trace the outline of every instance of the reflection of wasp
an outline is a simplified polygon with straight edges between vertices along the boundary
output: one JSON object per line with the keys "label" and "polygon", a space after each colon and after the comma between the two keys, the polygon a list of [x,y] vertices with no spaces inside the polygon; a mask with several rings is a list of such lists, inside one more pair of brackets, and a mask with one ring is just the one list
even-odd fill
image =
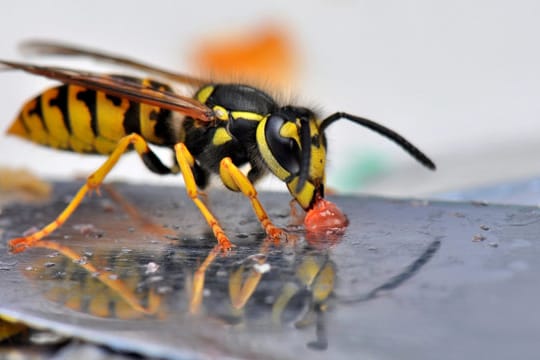
{"label": "reflection of wasp", "polygon": [[[440,240],[432,241],[417,258],[400,272],[369,291],[359,294],[347,290],[348,296],[336,293],[336,285],[341,281],[337,267],[340,264],[331,259],[331,250],[324,248],[302,247],[295,250],[271,247],[268,238],[258,250],[237,252],[230,257],[219,257],[219,246],[209,247],[194,238],[180,248],[170,247],[159,253],[142,249],[127,252],[116,250],[97,250],[91,254],[89,259],[79,255],[77,250],[53,242],[43,241],[36,244],[59,252],[34,263],[30,270],[26,269],[25,274],[46,289],[46,297],[71,309],[100,317],[122,319],[153,318],[175,323],[187,315],[199,315],[203,318],[216,320],[225,325],[245,329],[267,329],[290,324],[296,328],[315,327],[316,339],[307,343],[311,349],[324,350],[328,346],[326,320],[328,310],[332,308],[354,306],[377,298],[383,293],[397,288],[417,273],[434,255],[440,248]],[[347,288],[353,285],[340,283]]]}
{"label": "reflection of wasp", "polygon": [[259,249],[248,252],[236,252],[228,257],[219,257],[219,245],[210,248],[199,240],[186,240],[187,244],[180,248],[170,247],[160,252],[140,250],[124,251],[117,249],[87,251],[87,256],[80,256],[77,249],[44,240],[35,245],[58,251],[33,263],[24,273],[44,290],[46,297],[76,311],[100,317],[127,320],[150,318],[171,321],[189,315],[201,315],[207,319],[214,319],[227,326],[271,328],[290,324],[297,328],[303,328],[316,324],[317,341],[309,344],[319,344],[322,315],[334,290],[336,278],[336,268],[328,253],[328,249],[298,249],[293,256],[284,256],[284,249],[271,247],[268,238]]}
{"label": "reflection of wasp", "polygon": [[[49,43],[36,42],[27,44],[27,50],[38,53],[86,56],[127,66],[187,85],[199,87],[193,99],[175,94],[169,86],[156,81],[126,76],[106,75],[54,67],[44,67],[15,62],[1,61],[3,65],[61,81],[65,84],[48,90],[26,103],[8,132],[49,147],[83,153],[101,153],[109,156],[105,163],[92,174],[63,212],[49,225],[29,236],[13,239],[9,243],[12,251],[19,252],[31,246],[63,224],[78,206],[88,191],[96,189],[126,150],[134,148],[149,169],[157,174],[182,173],[189,197],[193,200],[211,227],[221,249],[229,249],[232,245],[217,220],[201,199],[198,188],[205,188],[212,173],[218,174],[225,186],[231,190],[241,192],[250,199],[255,213],[266,232],[273,239],[283,238],[286,234],[271,222],[259,200],[253,184],[267,172],[271,172],[284,182],[293,197],[304,210],[311,210],[324,196],[326,146],[325,129],[338,119],[346,119],[369,128],[391,139],[427,167],[435,169],[433,162],[419,150],[394,131],[367,119],[340,112],[334,113],[321,121],[311,109],[290,105],[282,106],[264,92],[251,86],[236,84],[212,84],[186,76],[169,72],[120,57],[87,50]],[[149,148],[148,143],[173,148],[178,166],[167,167]],[[238,167],[248,163],[251,167],[246,176]]]}

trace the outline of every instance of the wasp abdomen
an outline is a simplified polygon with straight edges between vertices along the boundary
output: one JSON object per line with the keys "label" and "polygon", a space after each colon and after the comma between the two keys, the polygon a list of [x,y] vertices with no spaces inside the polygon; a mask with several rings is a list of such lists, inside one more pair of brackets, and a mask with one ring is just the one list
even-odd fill
{"label": "wasp abdomen", "polygon": [[[61,85],[47,90],[26,103],[7,132],[16,135],[42,145],[58,149],[73,151],[83,153],[93,153],[108,154],[112,152],[116,146],[119,139],[131,133],[137,133],[150,143],[161,145],[167,145],[173,143],[170,125],[171,111],[151,105],[137,103],[124,98],[109,95],[103,92],[91,90],[80,86],[72,85]],[[158,85],[149,82],[148,86],[153,87]]]}

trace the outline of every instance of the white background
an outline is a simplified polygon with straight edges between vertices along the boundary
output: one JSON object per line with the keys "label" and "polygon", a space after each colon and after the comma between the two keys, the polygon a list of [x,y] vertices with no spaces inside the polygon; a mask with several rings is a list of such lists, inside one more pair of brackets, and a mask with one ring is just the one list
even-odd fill
{"label": "white background", "polygon": [[[309,106],[314,104],[325,113],[341,110],[374,119],[398,131],[435,159],[440,169],[432,175],[387,140],[347,122],[335,123],[328,132],[330,146],[329,185],[333,186],[332,170],[345,167],[362,150],[379,152],[388,155],[390,172],[374,183],[365,186],[360,190],[390,195],[419,195],[540,174],[540,1],[463,0],[443,1],[233,1],[100,1],[16,1],[3,2],[0,14],[0,59],[24,59],[17,51],[17,44],[28,38],[48,38],[109,50],[181,71],[189,68],[185,61],[195,41],[229,30],[255,29],[260,24],[270,21],[287,27],[298,46],[303,62],[301,81],[293,92]],[[40,175],[64,177],[88,173],[102,162],[102,158],[76,155],[42,148],[12,137],[0,136],[0,166],[25,167]],[[23,102],[44,89],[45,81],[25,73],[0,73],[0,129],[6,130]],[[129,155],[110,177],[136,181],[166,183],[177,182],[179,178],[161,178],[148,172],[135,155]],[[270,180],[267,184],[280,187],[278,180]]]}

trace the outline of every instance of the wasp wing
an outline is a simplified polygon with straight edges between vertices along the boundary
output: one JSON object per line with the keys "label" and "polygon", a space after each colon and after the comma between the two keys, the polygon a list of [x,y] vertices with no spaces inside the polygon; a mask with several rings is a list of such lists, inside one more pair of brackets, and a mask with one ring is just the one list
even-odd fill
{"label": "wasp wing", "polygon": [[0,64],[9,68],[21,70],[38,75],[60,81],[64,83],[78,85],[90,89],[103,92],[111,95],[126,98],[132,101],[156,106],[178,112],[199,120],[208,122],[214,120],[214,114],[212,110],[197,100],[177,94],[173,92],[162,89],[154,89],[150,87],[122,77],[111,76],[104,74],[57,67],[40,66],[36,65],[18,62],[4,61],[0,60]]}
{"label": "wasp wing", "polygon": [[170,71],[129,58],[118,55],[87,48],[78,47],[62,43],[43,40],[33,40],[24,42],[20,45],[20,49],[24,54],[35,55],[58,55],[86,57],[107,63],[126,66],[151,74],[156,75],[184,84],[192,86],[201,86],[209,83],[209,81],[183,74]]}

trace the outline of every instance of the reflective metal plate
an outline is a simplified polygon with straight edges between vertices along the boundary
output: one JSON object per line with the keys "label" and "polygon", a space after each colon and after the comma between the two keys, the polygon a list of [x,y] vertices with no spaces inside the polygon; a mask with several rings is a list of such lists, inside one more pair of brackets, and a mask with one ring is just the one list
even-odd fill
{"label": "reflective metal plate", "polygon": [[[52,248],[32,248],[19,255],[8,254],[5,242],[34,226],[44,226],[60,212],[77,189],[77,183],[57,183],[52,201],[42,205],[13,204],[2,209],[0,224],[3,230],[0,246],[0,313],[20,320],[32,326],[47,329],[126,352],[177,359],[198,358],[360,358],[379,359],[536,358],[540,334],[540,289],[537,285],[540,272],[540,209],[533,207],[495,206],[482,204],[400,200],[365,197],[331,197],[349,217],[350,225],[344,236],[308,240],[290,212],[288,195],[279,193],[264,193],[261,197],[274,221],[289,230],[289,242],[277,244],[267,241],[245,197],[225,191],[210,192],[208,200],[236,247],[228,256],[213,251],[215,242],[206,224],[182,188],[118,185],[115,189],[142,213],[145,224],[129,215],[106,196],[88,198],[64,226],[46,239]],[[169,232],[165,237],[154,230]]]}

